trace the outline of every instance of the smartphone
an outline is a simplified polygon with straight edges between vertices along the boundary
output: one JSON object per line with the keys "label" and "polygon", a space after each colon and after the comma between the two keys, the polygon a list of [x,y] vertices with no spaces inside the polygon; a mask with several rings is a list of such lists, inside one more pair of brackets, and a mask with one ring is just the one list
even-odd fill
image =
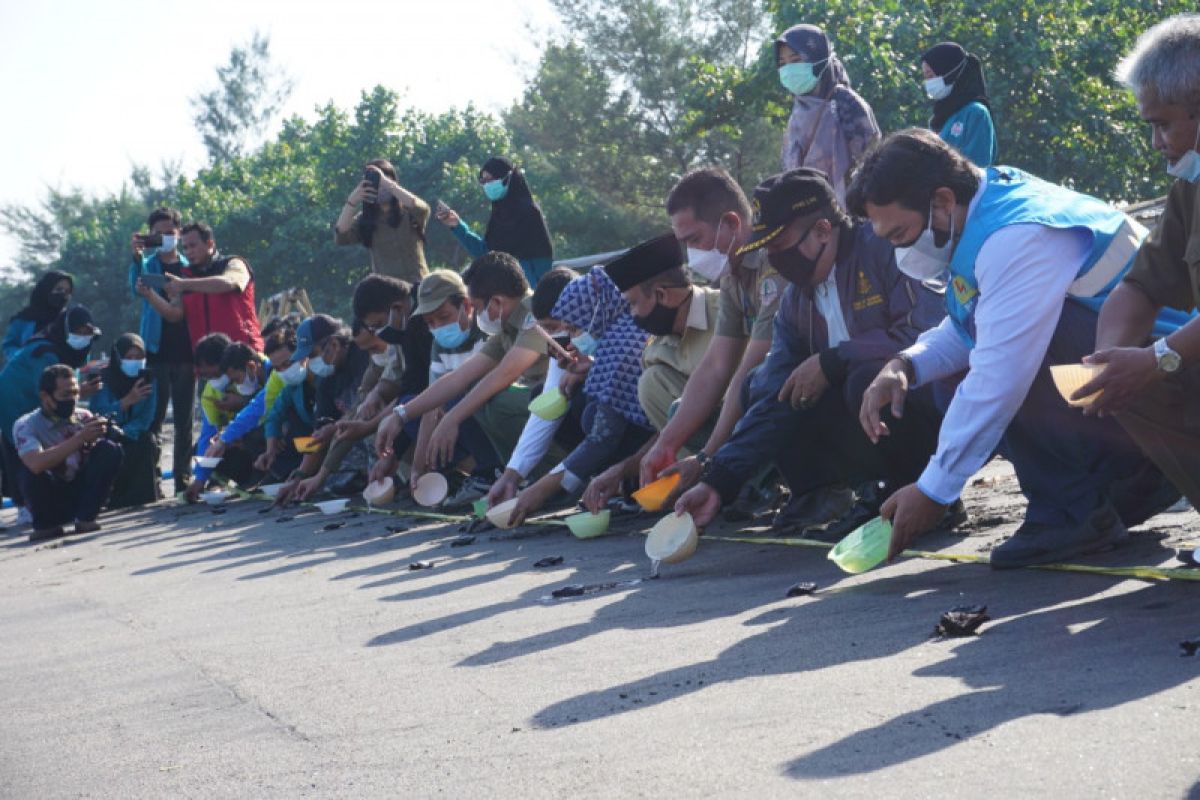
{"label": "smartphone", "polygon": [[148,383],[153,383],[153,376],[151,370],[144,368],[139,370],[135,378],[135,381],[145,381]]}
{"label": "smartphone", "polygon": [[449,206],[444,203],[441,199],[437,199],[435,205],[435,215],[439,216],[451,210]]}
{"label": "smartphone", "polygon": [[141,281],[152,290],[161,290],[165,287],[166,279],[164,275],[153,273],[143,273],[140,277]]}
{"label": "smartphone", "polygon": [[163,237],[161,234],[152,233],[148,234],[137,234],[137,240],[143,248],[149,248],[160,247],[163,242]]}
{"label": "smartphone", "polygon": [[364,171],[363,180],[377,190],[379,189],[381,178],[381,174],[378,170],[372,169],[368,169]]}

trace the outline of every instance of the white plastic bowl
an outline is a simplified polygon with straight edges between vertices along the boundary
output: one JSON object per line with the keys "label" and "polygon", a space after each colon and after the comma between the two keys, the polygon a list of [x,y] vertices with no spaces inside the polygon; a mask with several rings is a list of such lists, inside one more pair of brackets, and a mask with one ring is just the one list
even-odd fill
{"label": "white plastic bowl", "polygon": [[650,531],[645,544],[646,555],[653,561],[658,561],[664,564],[673,564],[685,560],[693,555],[698,546],[698,531],[690,513],[685,512],[679,516],[673,512],[661,518]]}
{"label": "white plastic bowl", "polygon": [[420,505],[428,507],[436,506],[446,499],[449,487],[447,479],[441,474],[436,472],[422,474],[412,490],[413,499]]}
{"label": "white plastic bowl", "polygon": [[390,476],[369,484],[362,493],[364,500],[370,505],[385,505],[393,501],[395,490],[394,479]]}
{"label": "white plastic bowl", "polygon": [[502,529],[508,529],[514,527],[509,521],[512,511],[516,507],[518,499],[514,497],[489,509],[486,515],[488,520],[496,527]]}
{"label": "white plastic bowl", "polygon": [[271,498],[276,498],[285,484],[281,483],[274,483],[260,486],[258,490],[260,492]]}
{"label": "white plastic bowl", "polygon": [[341,498],[317,503],[316,506],[323,514],[329,515],[333,515],[344,511],[350,502],[350,498]]}
{"label": "white plastic bowl", "polygon": [[221,457],[215,457],[197,456],[195,460],[197,465],[202,468],[211,469],[218,466],[222,459]]}
{"label": "white plastic bowl", "polygon": [[201,493],[200,498],[202,501],[210,505],[219,505],[225,502],[231,496],[230,492],[219,490],[215,490]]}

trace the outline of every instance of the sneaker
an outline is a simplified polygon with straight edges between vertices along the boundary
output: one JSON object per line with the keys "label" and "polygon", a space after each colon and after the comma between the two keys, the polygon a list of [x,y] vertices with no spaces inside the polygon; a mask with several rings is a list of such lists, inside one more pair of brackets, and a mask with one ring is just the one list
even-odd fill
{"label": "sneaker", "polygon": [[22,506],[18,508],[18,513],[15,524],[18,527],[31,526],[33,523],[32,512],[26,507]]}
{"label": "sneaker", "polygon": [[1060,562],[1069,557],[1108,550],[1128,537],[1128,531],[1111,504],[1106,503],[1095,511],[1088,520],[1073,529],[1028,522],[1023,523],[1012,537],[995,548],[991,555],[990,564],[995,569],[1008,569],[1034,565]]}
{"label": "sneaker", "polygon": [[89,521],[80,520],[76,520],[74,524],[74,530],[76,534],[82,534],[94,532],[101,529],[101,524],[93,520]]}
{"label": "sneaker", "polygon": [[40,542],[63,537],[65,532],[62,526],[55,526],[50,528],[36,529],[29,534],[29,542],[33,543]]}
{"label": "sneaker", "polygon": [[819,528],[843,517],[853,508],[855,500],[854,492],[845,486],[830,485],[815,489],[802,495],[790,498],[787,504],[776,514],[771,526],[772,534],[803,533],[810,529]]}
{"label": "sneaker", "polygon": [[492,483],[478,476],[472,475],[465,480],[455,494],[445,500],[443,505],[448,508],[468,506],[476,500],[488,496]]}

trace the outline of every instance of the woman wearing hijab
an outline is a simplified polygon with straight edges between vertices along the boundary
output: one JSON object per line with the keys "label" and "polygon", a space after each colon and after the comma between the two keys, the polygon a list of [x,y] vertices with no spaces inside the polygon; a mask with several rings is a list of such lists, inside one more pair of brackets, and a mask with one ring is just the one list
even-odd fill
{"label": "woman wearing hijab", "polygon": [[[80,304],[62,311],[46,326],[10,358],[0,372],[0,443],[6,476],[19,475],[20,463],[13,438],[13,425],[18,418],[40,406],[39,387],[42,372],[48,366],[60,363],[78,369],[86,364],[91,342],[102,332],[93,323],[89,310]],[[80,382],[80,400],[94,395],[100,389],[100,376],[96,374]],[[17,524],[27,524],[32,518],[25,507],[18,487],[14,485],[10,487],[15,504],[21,509]]]}
{"label": "woman wearing hijab", "polygon": [[926,94],[934,103],[929,127],[979,167],[985,168],[996,162],[998,150],[987,90],[980,59],[953,42],[942,42],[923,53],[921,64]]}
{"label": "woman wearing hijab", "polygon": [[780,82],[794,97],[782,154],[783,171],[801,167],[815,168],[825,173],[834,187],[839,201],[843,202],[848,175],[870,145],[880,138],[880,131],[870,107],[851,87],[845,68],[834,52],[827,36],[820,28],[812,25],[797,25],[785,30],[774,44]]}
{"label": "woman wearing hijab", "polygon": [[[424,250],[430,208],[423,200],[399,185],[396,168],[387,159],[374,159],[365,165],[363,178],[348,197],[335,224],[335,243],[339,245],[362,245],[370,252],[372,272],[393,276],[417,284],[428,272]],[[361,203],[361,211],[355,212]]]}
{"label": "woman wearing hijab", "polygon": [[117,338],[110,352],[108,365],[102,372],[103,386],[91,400],[88,406],[93,413],[107,417],[121,429],[120,442],[124,455],[121,468],[112,487],[109,508],[115,509],[146,504],[160,499],[158,472],[160,449],[158,438],[151,430],[155,419],[156,401],[154,384],[146,367],[146,351],[144,342],[138,334],[127,333]]}
{"label": "woman wearing hijab", "polygon": [[2,350],[6,360],[10,359],[39,331],[54,320],[69,303],[73,292],[73,278],[67,273],[56,270],[49,270],[39,279],[31,292],[28,304],[11,318],[2,343]]}
{"label": "woman wearing hijab", "polygon": [[449,228],[473,259],[489,251],[505,252],[517,258],[531,287],[552,267],[553,252],[550,236],[542,211],[533,199],[523,174],[506,158],[494,157],[485,162],[479,173],[479,182],[492,208],[485,234],[482,238],[472,231],[453,209],[442,207],[437,214],[437,219]]}

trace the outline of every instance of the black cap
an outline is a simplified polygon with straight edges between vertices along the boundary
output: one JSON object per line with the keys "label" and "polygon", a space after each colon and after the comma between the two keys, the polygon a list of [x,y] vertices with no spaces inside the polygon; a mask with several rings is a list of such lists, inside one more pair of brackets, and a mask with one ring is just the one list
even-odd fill
{"label": "black cap", "polygon": [[667,233],[641,243],[628,250],[604,267],[605,271],[621,291],[626,291],[662,273],[674,268],[682,267],[684,263],[683,249],[673,233]]}
{"label": "black cap", "polygon": [[765,246],[793,221],[836,206],[837,201],[833,188],[824,172],[810,168],[797,168],[768,178],[758,185],[754,191],[752,201],[754,216],[751,239],[736,253],[740,255]]}

